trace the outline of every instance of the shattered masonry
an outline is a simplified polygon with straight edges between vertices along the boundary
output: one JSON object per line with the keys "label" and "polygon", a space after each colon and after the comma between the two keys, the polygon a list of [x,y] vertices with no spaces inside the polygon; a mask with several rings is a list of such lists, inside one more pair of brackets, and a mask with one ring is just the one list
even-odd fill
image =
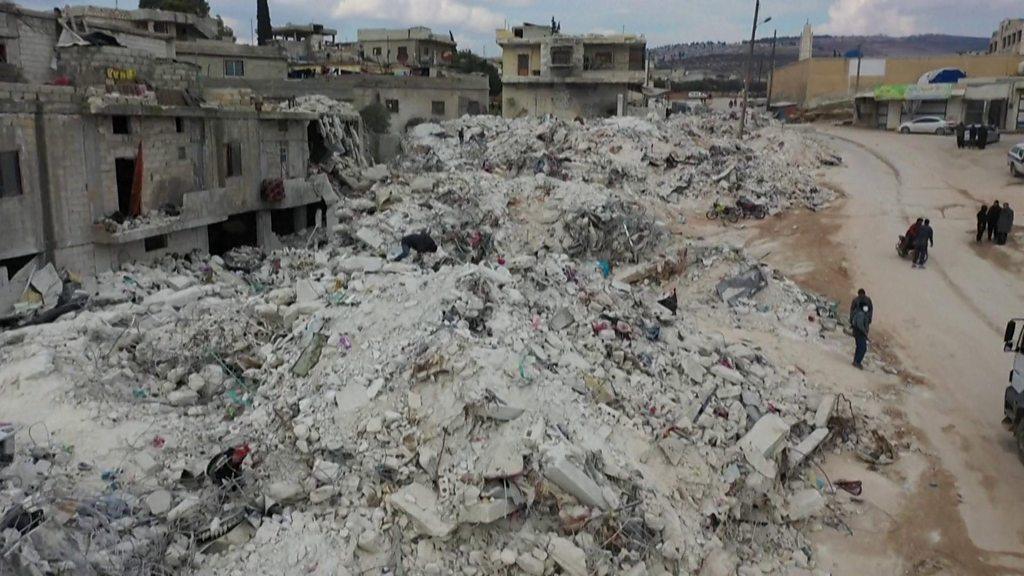
{"label": "shattered masonry", "polygon": [[[372,167],[328,153],[316,169],[329,174],[336,193],[331,230],[282,238],[283,247],[267,255],[253,249],[159,260],[63,285],[89,302],[51,322],[0,332],[0,395],[25,409],[24,419],[0,430],[0,479],[0,566],[30,573],[366,574],[491,574],[512,568],[524,574],[735,574],[799,574],[813,566],[804,534],[807,525],[836,513],[825,506],[839,498],[817,482],[808,463],[822,446],[868,453],[876,443],[869,420],[851,428],[845,405],[793,366],[774,365],[770,354],[735,334],[758,332],[830,347],[837,339],[834,307],[733,248],[681,237],[682,207],[701,208],[716,198],[752,197],[778,211],[795,206],[821,207],[833,194],[815,186],[812,172],[828,154],[816,142],[764,121],[752,140],[741,143],[728,135],[726,118],[709,113],[662,120],[623,118],[587,122],[477,117],[413,128],[397,165]],[[442,249],[392,262],[401,235],[427,229]],[[351,135],[324,122],[322,131],[343,148]],[[718,282],[735,277],[741,293],[719,295]],[[75,437],[46,431],[57,424],[81,432]],[[40,276],[40,299],[54,297]],[[322,114],[329,101],[303,105]],[[753,269],[760,281],[744,284]]]}

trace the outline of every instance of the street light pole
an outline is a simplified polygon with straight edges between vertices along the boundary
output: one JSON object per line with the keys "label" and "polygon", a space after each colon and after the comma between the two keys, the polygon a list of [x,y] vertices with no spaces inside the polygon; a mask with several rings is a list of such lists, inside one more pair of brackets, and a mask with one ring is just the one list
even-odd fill
{"label": "street light pole", "polygon": [[741,108],[741,113],[738,132],[738,137],[742,138],[744,134],[746,116],[750,87],[752,80],[751,76],[752,74],[754,50],[759,11],[760,1],[755,0],[755,8],[747,63],[744,87],[744,93]]}
{"label": "street light pole", "polygon": [[777,29],[773,33],[772,46],[770,60],[770,73],[768,81],[768,86],[766,100],[766,110],[770,113],[774,77],[775,59],[777,36]]}

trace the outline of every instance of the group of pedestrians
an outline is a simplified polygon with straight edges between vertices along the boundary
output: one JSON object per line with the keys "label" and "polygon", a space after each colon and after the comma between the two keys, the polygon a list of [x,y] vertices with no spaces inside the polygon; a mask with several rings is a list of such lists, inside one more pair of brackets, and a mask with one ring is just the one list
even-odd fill
{"label": "group of pedestrians", "polygon": [[909,228],[904,237],[906,249],[913,251],[912,264],[912,268],[924,268],[928,257],[928,251],[929,247],[934,246],[934,232],[930,224],[930,219],[918,218]]}
{"label": "group of pedestrians", "polygon": [[989,242],[994,242],[999,245],[1005,245],[1013,226],[1014,212],[1007,202],[1001,203],[996,199],[991,206],[982,205],[976,215],[977,223],[976,241],[980,243],[987,232],[987,238]]}
{"label": "group of pedestrians", "polygon": [[973,124],[968,127],[961,121],[955,126],[954,130],[956,137],[957,147],[961,149],[967,147],[976,148],[983,150],[986,146],[988,142],[988,127],[983,124]]}

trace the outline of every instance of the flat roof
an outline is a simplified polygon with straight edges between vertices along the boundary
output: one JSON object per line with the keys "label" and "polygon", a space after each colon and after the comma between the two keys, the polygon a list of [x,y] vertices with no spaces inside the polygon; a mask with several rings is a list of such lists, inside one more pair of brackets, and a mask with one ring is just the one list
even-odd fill
{"label": "flat roof", "polygon": [[276,35],[279,34],[319,34],[333,36],[337,34],[337,30],[316,23],[302,24],[296,24],[288,23],[286,25],[272,28],[272,33]]}

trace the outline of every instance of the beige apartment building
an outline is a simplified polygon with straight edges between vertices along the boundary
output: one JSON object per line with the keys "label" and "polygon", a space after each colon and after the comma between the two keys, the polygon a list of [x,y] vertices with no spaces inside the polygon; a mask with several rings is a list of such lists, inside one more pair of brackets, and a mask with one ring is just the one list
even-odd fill
{"label": "beige apartment building", "polygon": [[430,68],[447,65],[452,62],[457,51],[457,44],[451,36],[433,33],[429,27],[413,27],[406,29],[358,29],[357,34],[358,51],[363,62],[377,64],[383,67],[399,66],[409,68]]}
{"label": "beige apartment building", "polygon": [[1024,18],[1014,18],[1012,19],[1004,19],[1000,24],[998,29],[992,33],[989,45],[988,53],[993,54],[1001,54],[1024,55]]}
{"label": "beige apartment building", "polygon": [[647,42],[644,37],[627,34],[617,35],[564,35],[556,27],[524,24],[508,30],[497,30],[497,41],[502,50],[502,114],[506,117],[551,114],[564,118],[610,116],[616,113],[621,102],[628,100],[629,91],[639,91],[647,79]]}

